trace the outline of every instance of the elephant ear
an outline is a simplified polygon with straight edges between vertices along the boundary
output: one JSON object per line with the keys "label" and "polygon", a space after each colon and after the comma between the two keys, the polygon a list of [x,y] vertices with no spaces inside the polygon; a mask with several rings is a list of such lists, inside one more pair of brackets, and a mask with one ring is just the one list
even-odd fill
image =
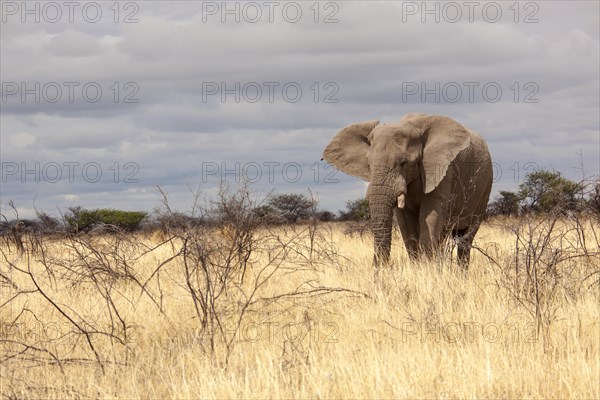
{"label": "elephant ear", "polygon": [[470,143],[470,135],[466,128],[457,122],[447,117],[439,116],[426,116],[421,115],[412,117],[409,123],[413,123],[418,126],[424,129],[423,133],[424,143],[421,176],[423,180],[424,193],[429,193],[435,189],[446,175],[449,165],[457,156],[462,151],[469,147]]}
{"label": "elephant ear", "polygon": [[371,132],[380,122],[376,120],[373,120],[350,125],[342,129],[331,141],[324,151],[323,155],[323,159],[345,173],[368,181],[370,176],[370,170],[367,158],[367,151],[371,145],[368,137]]}

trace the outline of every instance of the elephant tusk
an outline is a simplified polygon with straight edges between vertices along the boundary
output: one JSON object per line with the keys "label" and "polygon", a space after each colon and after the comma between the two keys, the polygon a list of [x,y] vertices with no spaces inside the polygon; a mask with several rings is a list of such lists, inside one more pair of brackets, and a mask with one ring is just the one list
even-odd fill
{"label": "elephant tusk", "polygon": [[400,209],[404,208],[405,204],[405,196],[406,195],[402,194],[398,196],[397,201],[397,205]]}

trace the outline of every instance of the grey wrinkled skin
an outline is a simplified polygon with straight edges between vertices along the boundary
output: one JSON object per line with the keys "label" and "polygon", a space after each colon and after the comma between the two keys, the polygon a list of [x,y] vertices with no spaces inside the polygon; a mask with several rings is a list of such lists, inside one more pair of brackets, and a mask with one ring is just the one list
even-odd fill
{"label": "grey wrinkled skin", "polygon": [[389,262],[393,214],[395,213],[405,246],[411,259],[422,255],[431,256],[436,252],[444,239],[451,235],[456,238],[459,263],[464,266],[468,266],[472,241],[482,221],[492,186],[492,167],[491,158],[485,141],[477,134],[448,117],[422,114],[407,114],[398,122],[380,125],[378,121],[361,122],[344,127],[331,141],[324,151],[323,158],[341,171],[368,181],[367,197],[371,214],[371,225],[374,237],[374,264],[379,265]]}

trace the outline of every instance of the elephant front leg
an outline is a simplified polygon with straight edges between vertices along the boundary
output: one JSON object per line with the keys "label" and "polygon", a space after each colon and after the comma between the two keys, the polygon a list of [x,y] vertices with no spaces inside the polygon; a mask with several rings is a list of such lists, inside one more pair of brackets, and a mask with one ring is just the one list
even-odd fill
{"label": "elephant front leg", "polygon": [[419,236],[420,232],[418,215],[411,211],[407,210],[395,209],[398,226],[408,254],[411,259],[416,259],[419,253]]}
{"label": "elephant front leg", "polygon": [[446,219],[444,215],[441,211],[434,208],[424,208],[419,217],[420,232],[419,239],[419,247],[422,253],[426,255],[430,258],[439,251]]}

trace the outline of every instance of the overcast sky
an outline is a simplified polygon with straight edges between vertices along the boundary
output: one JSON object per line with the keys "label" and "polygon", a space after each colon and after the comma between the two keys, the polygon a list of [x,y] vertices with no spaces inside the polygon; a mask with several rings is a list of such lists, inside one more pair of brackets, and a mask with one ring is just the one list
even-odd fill
{"label": "overcast sky", "polygon": [[213,193],[221,177],[234,184],[246,177],[256,192],[317,192],[322,209],[341,210],[347,200],[364,196],[366,183],[336,171],[320,160],[323,149],[336,132],[350,123],[375,119],[387,122],[398,120],[404,113],[419,112],[448,115],[486,138],[496,169],[493,193],[516,189],[526,174],[536,168],[555,169],[574,181],[582,178],[581,164],[587,176],[598,174],[600,161],[599,8],[598,1],[468,2],[337,1],[177,2],[143,1],[121,2],[2,2],[0,76],[2,81],[0,158],[3,166],[0,196],[3,214],[13,217],[6,204],[13,199],[23,217],[32,216],[34,206],[55,215],[73,205],[150,211],[161,204],[157,184],[168,192],[173,206],[185,212],[192,204],[191,190],[200,186],[207,195]]}

